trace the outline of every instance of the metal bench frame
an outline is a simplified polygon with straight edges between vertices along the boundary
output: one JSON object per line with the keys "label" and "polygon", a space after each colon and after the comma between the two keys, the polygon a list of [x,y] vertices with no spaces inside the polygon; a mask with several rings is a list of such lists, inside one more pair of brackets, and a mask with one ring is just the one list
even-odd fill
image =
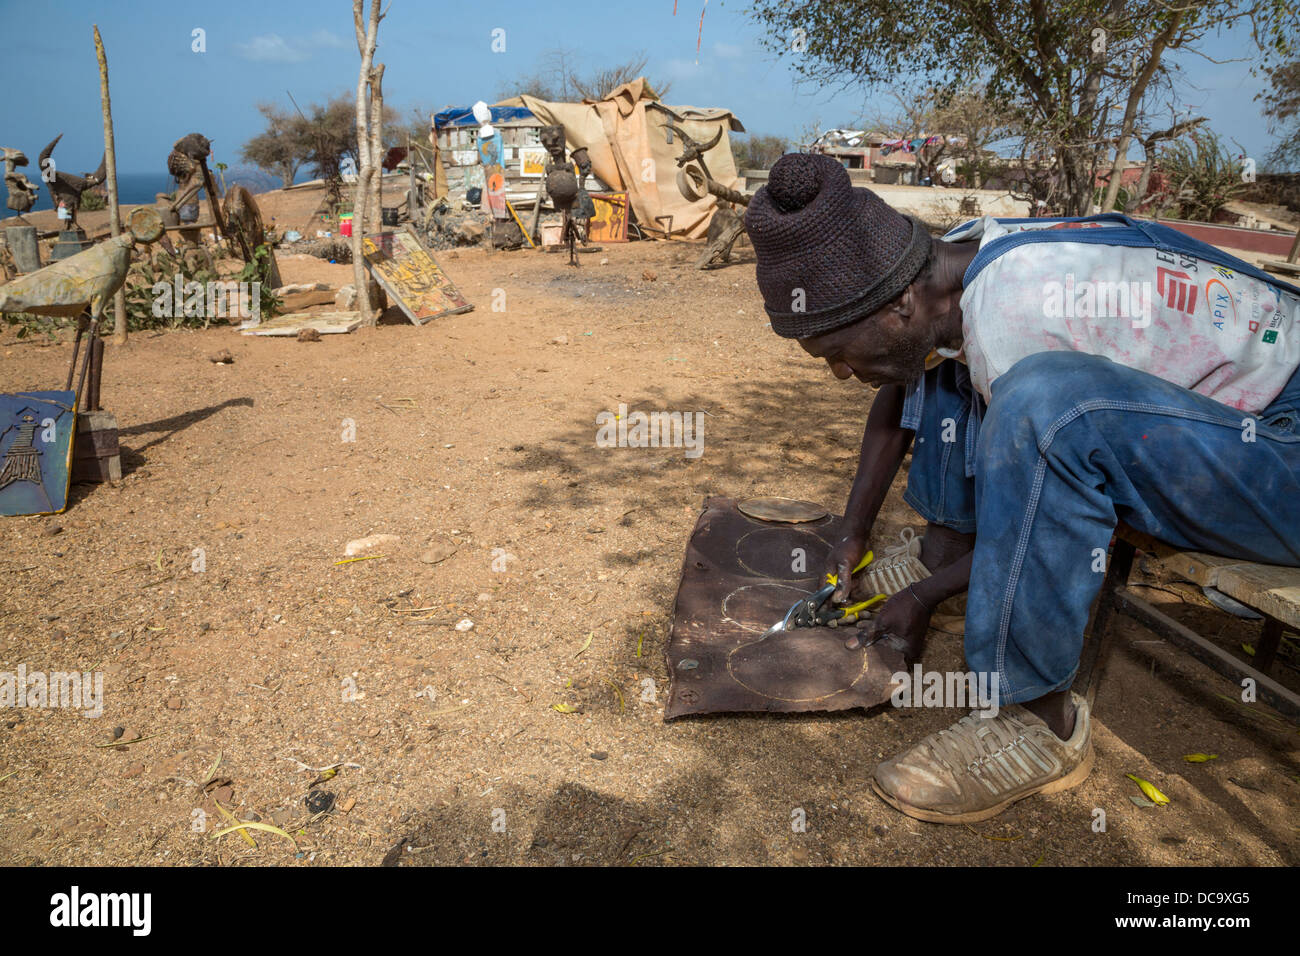
{"label": "metal bench frame", "polygon": [[[1296,630],[1295,625],[1271,615],[1268,610],[1236,597],[1263,616],[1262,636],[1256,647],[1254,666],[1243,661],[1156,609],[1127,586],[1137,548],[1157,557],[1162,563],[1193,583],[1212,586],[1214,565],[1235,567],[1250,564],[1243,561],[1234,562],[1192,552],[1181,552],[1121,523],[1117,527],[1110,560],[1081,657],[1077,686],[1085,687],[1088,703],[1093,704],[1112,639],[1116,615],[1125,614],[1237,684],[1247,677],[1255,681],[1258,698],[1292,720],[1300,723],[1300,696],[1270,677],[1284,630]],[[1300,581],[1300,569],[1294,571]]]}

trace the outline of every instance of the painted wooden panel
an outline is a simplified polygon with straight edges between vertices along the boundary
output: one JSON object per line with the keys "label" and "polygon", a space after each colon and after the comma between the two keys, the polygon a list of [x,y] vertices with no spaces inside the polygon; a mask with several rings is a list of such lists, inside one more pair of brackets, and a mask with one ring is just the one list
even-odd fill
{"label": "painted wooden panel", "polygon": [[70,391],[38,391],[0,395],[0,516],[58,513],[66,509],[73,449],[75,392]]}
{"label": "painted wooden panel", "polygon": [[363,255],[367,268],[376,280],[413,323],[419,325],[439,316],[470,311],[474,308],[463,296],[420,242],[408,224],[404,231],[389,232],[363,237]]}

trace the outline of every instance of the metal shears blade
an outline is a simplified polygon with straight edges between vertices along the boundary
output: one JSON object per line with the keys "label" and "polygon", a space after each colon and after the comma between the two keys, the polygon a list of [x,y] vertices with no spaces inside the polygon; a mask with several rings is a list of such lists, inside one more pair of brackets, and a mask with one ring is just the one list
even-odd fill
{"label": "metal shears blade", "polygon": [[[842,607],[830,604],[830,599],[838,584],[838,577],[834,574],[828,574],[823,587],[800,599],[792,606],[782,620],[767,630],[761,639],[794,627],[809,627],[829,624],[833,621],[838,623],[854,623],[865,609],[885,599],[886,595],[878,594],[865,601]],[[855,574],[869,564],[874,558],[873,552],[868,551],[851,573]]]}

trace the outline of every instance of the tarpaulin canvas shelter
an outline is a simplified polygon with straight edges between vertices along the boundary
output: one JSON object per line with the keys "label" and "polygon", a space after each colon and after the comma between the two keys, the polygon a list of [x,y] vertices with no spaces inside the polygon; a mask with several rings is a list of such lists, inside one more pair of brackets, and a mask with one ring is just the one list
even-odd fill
{"label": "tarpaulin canvas shelter", "polygon": [[693,203],[678,190],[676,158],[681,154],[681,139],[668,129],[670,124],[683,129],[698,143],[708,142],[721,129],[721,139],[703,157],[713,178],[724,186],[739,189],[741,185],[730,146],[729,132],[745,132],[743,124],[728,110],[664,105],[643,77],[616,88],[604,100],[575,103],[547,102],[525,94],[503,101],[492,108],[525,108],[544,124],[563,126],[568,150],[587,147],[595,175],[615,191],[626,191],[640,228],[647,233],[683,238],[704,238],[717,201],[712,195]]}

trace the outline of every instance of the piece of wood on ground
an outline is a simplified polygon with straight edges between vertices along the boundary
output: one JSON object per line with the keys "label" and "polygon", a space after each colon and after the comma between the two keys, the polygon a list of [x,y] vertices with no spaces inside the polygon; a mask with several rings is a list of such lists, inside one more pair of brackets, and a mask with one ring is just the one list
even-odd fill
{"label": "piece of wood on ground", "polygon": [[327,312],[298,313],[276,316],[242,329],[242,334],[261,336],[295,336],[303,329],[313,329],[322,334],[348,333],[361,326],[362,318],[358,311],[338,312]]}
{"label": "piece of wood on ground", "polygon": [[290,292],[282,296],[282,303],[281,307],[285,313],[299,312],[310,307],[320,305],[334,305],[336,292],[330,289],[318,290]]}

